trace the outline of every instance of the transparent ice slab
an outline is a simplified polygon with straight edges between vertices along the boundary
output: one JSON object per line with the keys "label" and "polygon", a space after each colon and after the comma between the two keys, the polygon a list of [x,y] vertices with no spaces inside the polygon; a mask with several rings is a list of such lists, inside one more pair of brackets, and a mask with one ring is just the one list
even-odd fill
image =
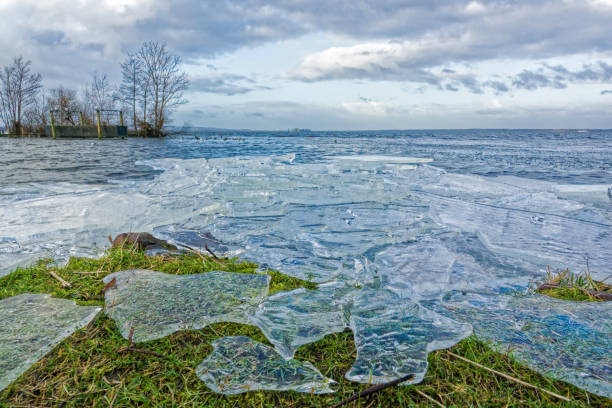
{"label": "transparent ice slab", "polygon": [[338,283],[322,284],[315,290],[298,289],[293,291],[279,293],[266,299],[251,320],[254,324],[258,326],[283,358],[288,359],[293,358],[295,351],[302,345],[312,343],[322,339],[325,335],[342,331],[348,327],[348,322],[346,310],[350,301],[350,288]]}
{"label": "transparent ice slab", "polygon": [[106,314],[115,320],[123,337],[128,338],[133,328],[133,341],[140,342],[161,338],[179,330],[199,329],[216,322],[231,322],[249,324],[248,315],[253,314],[268,293],[269,279],[268,275],[232,273],[216,271],[191,275],[174,275],[146,270],[130,270],[113,273],[104,278],[104,283],[115,282],[105,293]]}
{"label": "transparent ice slab", "polygon": [[350,326],[354,334],[357,353],[356,360],[346,376],[348,380],[366,383],[383,383],[414,373],[414,379],[405,383],[420,383],[427,372],[427,355],[431,351],[450,347],[471,334],[472,326],[443,316],[406,299],[402,299],[393,292],[382,290],[371,290],[367,289],[360,292],[356,297],[351,311]]}
{"label": "transparent ice slab", "polygon": [[523,296],[515,296],[492,294],[482,294],[471,292],[454,292],[447,295],[442,303],[431,305],[446,315],[473,324],[475,335],[493,342],[493,346],[502,352],[511,352],[519,361],[536,370],[551,377],[574,384],[593,393],[612,398],[612,304],[608,302],[576,302],[557,299],[542,295],[530,294]]}
{"label": "transparent ice slab", "polygon": [[603,279],[607,276],[612,256],[612,225],[575,219],[554,214],[547,214],[493,205],[486,205],[437,196],[431,196],[431,212],[438,221],[455,229],[477,233],[492,251],[527,260],[542,265],[549,265],[562,269],[569,268],[574,272],[582,272],[586,270],[586,262],[589,261],[592,276],[596,279]]}
{"label": "transparent ice slab", "polygon": [[212,342],[213,352],[196,368],[196,373],[209,388],[215,392],[230,395],[259,390],[294,391],[318,394],[334,392],[332,387],[336,382],[324,376],[309,362],[301,362],[293,359],[285,361],[273,348],[243,336],[218,338]]}
{"label": "transparent ice slab", "polygon": [[100,307],[78,306],[74,301],[54,298],[47,294],[24,294],[0,300],[0,390],[4,389],[46,354],[55,346],[75,331],[89,324],[100,311]]}

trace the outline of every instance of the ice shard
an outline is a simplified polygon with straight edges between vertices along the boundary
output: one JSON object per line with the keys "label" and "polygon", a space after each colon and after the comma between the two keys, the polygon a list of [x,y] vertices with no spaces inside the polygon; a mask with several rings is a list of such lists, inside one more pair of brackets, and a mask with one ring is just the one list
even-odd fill
{"label": "ice shard", "polygon": [[427,368],[427,354],[431,351],[450,347],[471,334],[472,326],[443,316],[407,299],[402,299],[393,292],[382,290],[373,290],[365,289],[355,299],[351,312],[350,326],[354,333],[357,352],[356,360],[345,377],[350,380],[365,383],[384,383],[413,373],[415,378],[408,383],[418,383],[424,378]]}
{"label": "ice shard", "polygon": [[302,345],[312,343],[323,338],[327,334],[343,331],[348,325],[346,310],[350,301],[350,288],[338,283],[322,284],[315,290],[298,289],[290,292],[282,292],[270,297],[263,302],[256,314],[250,318],[252,322],[257,325],[283,358],[288,359],[293,357],[296,350]]}
{"label": "ice shard", "polygon": [[130,270],[113,273],[104,278],[104,282],[111,285],[105,294],[106,314],[115,320],[123,336],[127,339],[133,329],[132,340],[136,342],[148,341],[164,337],[176,331],[191,329],[199,329],[216,322],[232,322],[249,324],[248,315],[253,314],[268,292],[269,276],[260,274],[248,274],[214,271],[206,273],[190,275],[173,275],[147,270]]}
{"label": "ice shard", "polygon": [[336,382],[324,376],[309,362],[303,362],[292,359],[288,360],[283,359],[274,349],[270,347],[244,336],[218,338],[212,342],[213,352],[196,368],[196,373],[209,388],[215,392],[229,395],[258,390],[293,391],[318,394],[334,392],[332,387]]}
{"label": "ice shard", "polygon": [[612,304],[608,302],[578,302],[555,299],[544,295],[530,294],[522,296],[514,296],[494,294],[482,294],[471,292],[455,292],[445,297],[444,302],[438,306],[443,313],[458,320],[469,322],[473,325],[475,334],[482,338],[492,341],[494,347],[501,351],[511,350],[512,355],[524,364],[551,377],[574,384],[591,392],[612,398]]}
{"label": "ice shard", "polygon": [[89,324],[100,311],[100,307],[79,306],[72,300],[54,298],[47,294],[24,294],[0,300],[0,390],[4,389],[64,339],[68,337],[75,331]]}

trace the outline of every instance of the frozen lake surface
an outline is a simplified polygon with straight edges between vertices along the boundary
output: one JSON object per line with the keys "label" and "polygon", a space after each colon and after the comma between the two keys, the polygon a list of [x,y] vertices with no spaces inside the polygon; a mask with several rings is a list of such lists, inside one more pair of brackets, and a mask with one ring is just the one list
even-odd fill
{"label": "frozen lake surface", "polygon": [[576,304],[533,294],[528,286],[545,278],[547,267],[583,272],[588,264],[594,278],[605,279],[612,271],[612,132],[518,131],[333,132],[302,135],[255,132],[197,132],[198,140],[192,136],[162,140],[0,140],[0,275],[40,257],[63,259],[71,255],[97,255],[108,243],[106,236],[128,231],[153,231],[157,236],[195,247],[202,246],[207,232],[222,242],[227,252],[294,276],[323,283],[317,291],[300,290],[271,296],[248,319],[261,328],[282,358],[290,359],[297,347],[350,327],[354,334],[358,357],[346,378],[366,383],[387,381],[413,372],[417,382],[425,375],[427,352],[450,346],[472,332],[497,344],[500,349],[513,348],[515,356],[539,371],[602,395],[612,396],[612,308],[609,303]]}

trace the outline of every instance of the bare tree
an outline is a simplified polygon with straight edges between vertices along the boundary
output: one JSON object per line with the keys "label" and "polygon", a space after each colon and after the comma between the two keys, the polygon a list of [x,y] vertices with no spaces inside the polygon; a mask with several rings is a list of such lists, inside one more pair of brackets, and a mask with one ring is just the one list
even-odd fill
{"label": "bare tree", "polygon": [[106,74],[99,75],[97,72],[94,72],[92,81],[85,91],[84,100],[87,116],[93,119],[96,109],[104,110],[110,110],[115,108],[115,101],[113,88]]}
{"label": "bare tree", "polygon": [[82,112],[83,108],[80,103],[77,97],[77,92],[73,89],[65,88],[61,86],[51,90],[47,103],[49,110],[60,111],[61,113],[56,119],[61,123],[65,123],[75,125],[78,123],[72,115],[72,112]]}
{"label": "bare tree", "polygon": [[6,126],[14,133],[22,133],[22,116],[24,112],[36,99],[38,93],[42,87],[42,78],[40,74],[35,74],[31,72],[31,61],[24,61],[22,56],[14,58],[12,65],[4,67],[0,79],[0,115]]}
{"label": "bare tree", "polygon": [[137,103],[141,93],[142,73],[142,64],[137,55],[129,53],[121,65],[122,73],[122,82],[119,91],[119,99],[126,105],[130,107],[133,122],[134,130],[137,131]]}
{"label": "bare tree", "polygon": [[[187,102],[183,98],[184,91],[188,88],[189,82],[186,73],[180,70],[181,58],[168,52],[165,45],[154,42],[145,42],[137,54],[142,63],[143,74],[141,83],[141,87],[147,95],[150,92],[151,103],[153,108],[152,114],[153,122],[153,131],[157,134],[161,133],[164,125],[173,111],[177,106]],[[146,100],[144,108],[146,116]]]}
{"label": "bare tree", "polygon": [[24,111],[24,124],[27,128],[43,133],[44,131],[44,126],[47,125],[47,121],[49,112],[48,98],[47,93],[43,90],[34,100],[32,104]]}

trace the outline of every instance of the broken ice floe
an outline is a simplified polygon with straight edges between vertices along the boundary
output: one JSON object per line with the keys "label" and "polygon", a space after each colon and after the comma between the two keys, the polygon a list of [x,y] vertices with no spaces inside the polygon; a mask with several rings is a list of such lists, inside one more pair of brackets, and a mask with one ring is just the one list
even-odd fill
{"label": "broken ice floe", "polygon": [[272,390],[283,391],[292,390],[300,392],[320,394],[334,391],[331,387],[336,382],[324,376],[309,362],[301,362],[293,359],[285,360],[273,349],[247,337],[237,336],[235,337],[225,337],[214,340],[212,344],[214,351],[196,368],[196,373],[205,383],[209,388],[216,392],[230,395],[257,390]]}
{"label": "broken ice floe", "polygon": [[115,320],[123,336],[127,338],[133,329],[132,341],[141,342],[161,338],[179,330],[199,329],[216,322],[249,323],[247,315],[253,314],[268,293],[269,279],[268,275],[235,273],[215,271],[191,275],[174,275],[146,270],[131,270],[113,273],[104,278],[104,282],[108,284],[114,280],[114,284],[105,293],[106,314]]}
{"label": "broken ice floe", "polygon": [[515,296],[466,292],[454,292],[447,295],[442,303],[429,304],[440,312],[457,320],[469,322],[473,325],[474,331],[479,337],[492,341],[494,347],[503,352],[511,351],[512,355],[527,366],[559,380],[567,381],[596,394],[612,397],[612,302],[576,302],[557,299],[537,294],[521,296]]}
{"label": "broken ice floe", "polygon": [[47,294],[24,294],[0,300],[0,391],[16,379],[61,341],[93,320],[101,309],[97,307],[85,306],[77,306],[74,301],[54,298]]}
{"label": "broken ice floe", "polygon": [[408,383],[418,383],[424,378],[427,368],[427,355],[431,351],[450,347],[469,335],[472,330],[471,326],[443,316],[400,297],[390,291],[372,290],[364,290],[359,293],[351,310],[350,326],[354,333],[357,352],[356,360],[350,370],[346,374],[347,379],[364,383],[385,383],[412,373],[416,376]]}
{"label": "broken ice floe", "polygon": [[299,289],[292,291],[279,293],[265,300],[251,321],[259,327],[283,358],[288,359],[293,357],[296,350],[302,345],[309,344],[321,339],[328,334],[342,331],[348,327],[347,310],[349,301],[348,296],[351,290],[342,284],[332,283],[322,285],[316,290]]}

